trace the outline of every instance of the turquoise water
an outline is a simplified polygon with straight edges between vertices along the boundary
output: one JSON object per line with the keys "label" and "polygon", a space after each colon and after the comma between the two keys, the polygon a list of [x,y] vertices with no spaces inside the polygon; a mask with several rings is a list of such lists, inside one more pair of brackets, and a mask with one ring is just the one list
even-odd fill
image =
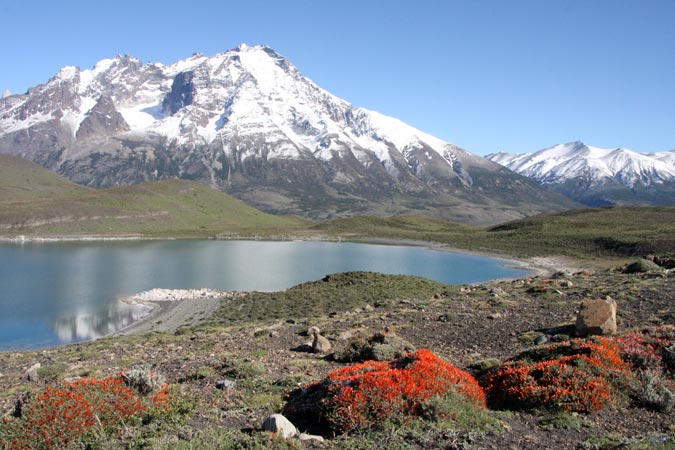
{"label": "turquoise water", "polygon": [[475,283],[493,279],[523,276],[523,270],[505,267],[505,261],[473,255],[430,250],[418,247],[316,242],[220,241],[129,241],[123,242],[33,243],[0,246],[0,350],[38,348],[93,339],[117,330],[147,314],[148,307],[119,303],[119,298],[157,287],[164,288],[186,289],[203,287],[224,290],[265,291],[282,290],[297,284],[322,278],[325,274],[360,270],[394,274],[416,275],[451,284]]}

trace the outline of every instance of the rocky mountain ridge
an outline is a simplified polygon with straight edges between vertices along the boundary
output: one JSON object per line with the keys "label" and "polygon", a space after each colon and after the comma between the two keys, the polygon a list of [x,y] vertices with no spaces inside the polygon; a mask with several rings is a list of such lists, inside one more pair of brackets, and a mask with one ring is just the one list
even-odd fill
{"label": "rocky mountain ridge", "polygon": [[580,202],[593,206],[601,206],[619,204],[641,204],[664,205],[675,203],[675,151],[642,154],[624,148],[608,149],[593,147],[578,141],[558,145],[532,153],[521,154],[495,153],[485,157],[536,181],[545,187],[552,189]]}
{"label": "rocky mountain ridge", "polygon": [[259,208],[276,213],[294,213],[317,218],[363,213],[386,214],[419,211],[468,223],[493,223],[540,212],[567,209],[574,203],[543,190],[534,183],[494,163],[420,131],[396,119],[355,106],[331,94],[300,74],[296,67],[269,47],[244,45],[209,58],[199,53],[170,65],[146,63],[127,55],[98,62],[91,70],[65,67],[45,84],[29,89],[27,93],[0,99],[0,152],[26,157],[83,185],[102,187],[177,177],[195,180],[234,195]]}

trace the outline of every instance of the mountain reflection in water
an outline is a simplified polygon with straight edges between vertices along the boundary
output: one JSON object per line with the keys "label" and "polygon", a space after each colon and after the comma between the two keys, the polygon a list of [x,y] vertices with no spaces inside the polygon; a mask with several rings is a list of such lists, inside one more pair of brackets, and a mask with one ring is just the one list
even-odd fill
{"label": "mountain reflection in water", "polygon": [[110,306],[107,311],[95,313],[82,312],[70,317],[57,319],[53,324],[54,331],[59,341],[65,343],[96,339],[117,331],[122,329],[136,321],[144,317],[151,312],[152,307],[148,305],[128,305],[120,302],[120,304],[115,304]]}

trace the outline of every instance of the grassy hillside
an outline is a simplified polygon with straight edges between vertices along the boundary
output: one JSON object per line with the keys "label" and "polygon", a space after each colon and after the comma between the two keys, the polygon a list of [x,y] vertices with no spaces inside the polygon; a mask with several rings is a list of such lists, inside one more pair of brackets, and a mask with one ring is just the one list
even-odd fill
{"label": "grassy hillside", "polygon": [[539,215],[489,228],[468,227],[433,219],[411,216],[406,216],[383,219],[367,217],[358,217],[333,221],[315,225],[316,229],[328,233],[354,238],[374,238],[411,239],[446,243],[454,247],[479,251],[497,251],[516,256],[561,255],[580,257],[631,256],[652,253],[663,255],[675,255],[675,207],[614,207],[598,209],[584,209],[555,214]]}
{"label": "grassy hillside", "polygon": [[223,193],[193,182],[181,180],[172,180],[101,190],[91,189],[77,185],[35,164],[19,158],[4,155],[0,155],[0,235],[41,234],[139,234],[149,236],[206,236],[218,234],[262,234],[271,235],[293,231],[300,226],[300,221],[265,214]]}
{"label": "grassy hillside", "polygon": [[534,216],[489,228],[473,227],[420,216],[398,216],[386,218],[363,216],[337,220],[311,225],[292,219],[265,214],[223,193],[193,182],[173,180],[102,190],[92,189],[77,185],[35,164],[19,158],[0,154],[0,235],[76,235],[80,234],[203,237],[217,235],[268,236],[285,234],[300,235],[307,233],[343,237],[352,239],[369,238],[409,239],[444,243],[462,249],[502,253],[515,256],[564,255],[579,257],[633,256],[651,253],[675,255],[675,207],[621,207],[573,210],[569,212]]}

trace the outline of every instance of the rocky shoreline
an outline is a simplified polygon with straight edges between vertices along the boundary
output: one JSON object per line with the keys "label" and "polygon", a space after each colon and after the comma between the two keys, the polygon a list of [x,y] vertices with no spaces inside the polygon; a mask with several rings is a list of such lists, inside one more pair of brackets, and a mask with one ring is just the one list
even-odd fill
{"label": "rocky shoreline", "polygon": [[[231,291],[224,291],[206,288],[194,289],[175,289],[156,288],[138,293],[120,300],[129,304],[141,304],[153,307],[151,312],[130,325],[109,335],[113,336],[138,334],[156,331],[167,332],[172,332],[181,327],[195,324],[194,317],[204,317],[217,309],[221,299],[246,296],[247,292]],[[525,271],[532,271],[532,275],[545,276],[556,272],[573,273],[588,269],[581,266],[580,262],[560,257],[542,257],[523,260],[505,260],[524,270],[524,276],[528,275]],[[398,245],[411,245],[410,242],[399,242]],[[433,250],[447,250],[434,245]],[[494,280],[489,283],[497,283],[504,280]]]}
{"label": "rocky shoreline", "polygon": [[232,298],[245,295],[245,293],[233,291],[223,291],[205,288],[195,289],[170,289],[156,288],[123,298],[119,300],[129,304],[138,304],[147,305],[153,308],[147,315],[127,326],[108,335],[108,337],[147,333],[152,332],[172,332],[181,327],[194,326],[210,316],[220,305],[223,298]]}
{"label": "rocky shoreline", "polygon": [[223,291],[206,288],[194,289],[173,289],[155,288],[150,290],[135,294],[130,297],[126,297],[120,300],[129,304],[144,304],[150,302],[172,302],[185,300],[222,298],[227,297],[231,297],[236,293],[233,291]]}

